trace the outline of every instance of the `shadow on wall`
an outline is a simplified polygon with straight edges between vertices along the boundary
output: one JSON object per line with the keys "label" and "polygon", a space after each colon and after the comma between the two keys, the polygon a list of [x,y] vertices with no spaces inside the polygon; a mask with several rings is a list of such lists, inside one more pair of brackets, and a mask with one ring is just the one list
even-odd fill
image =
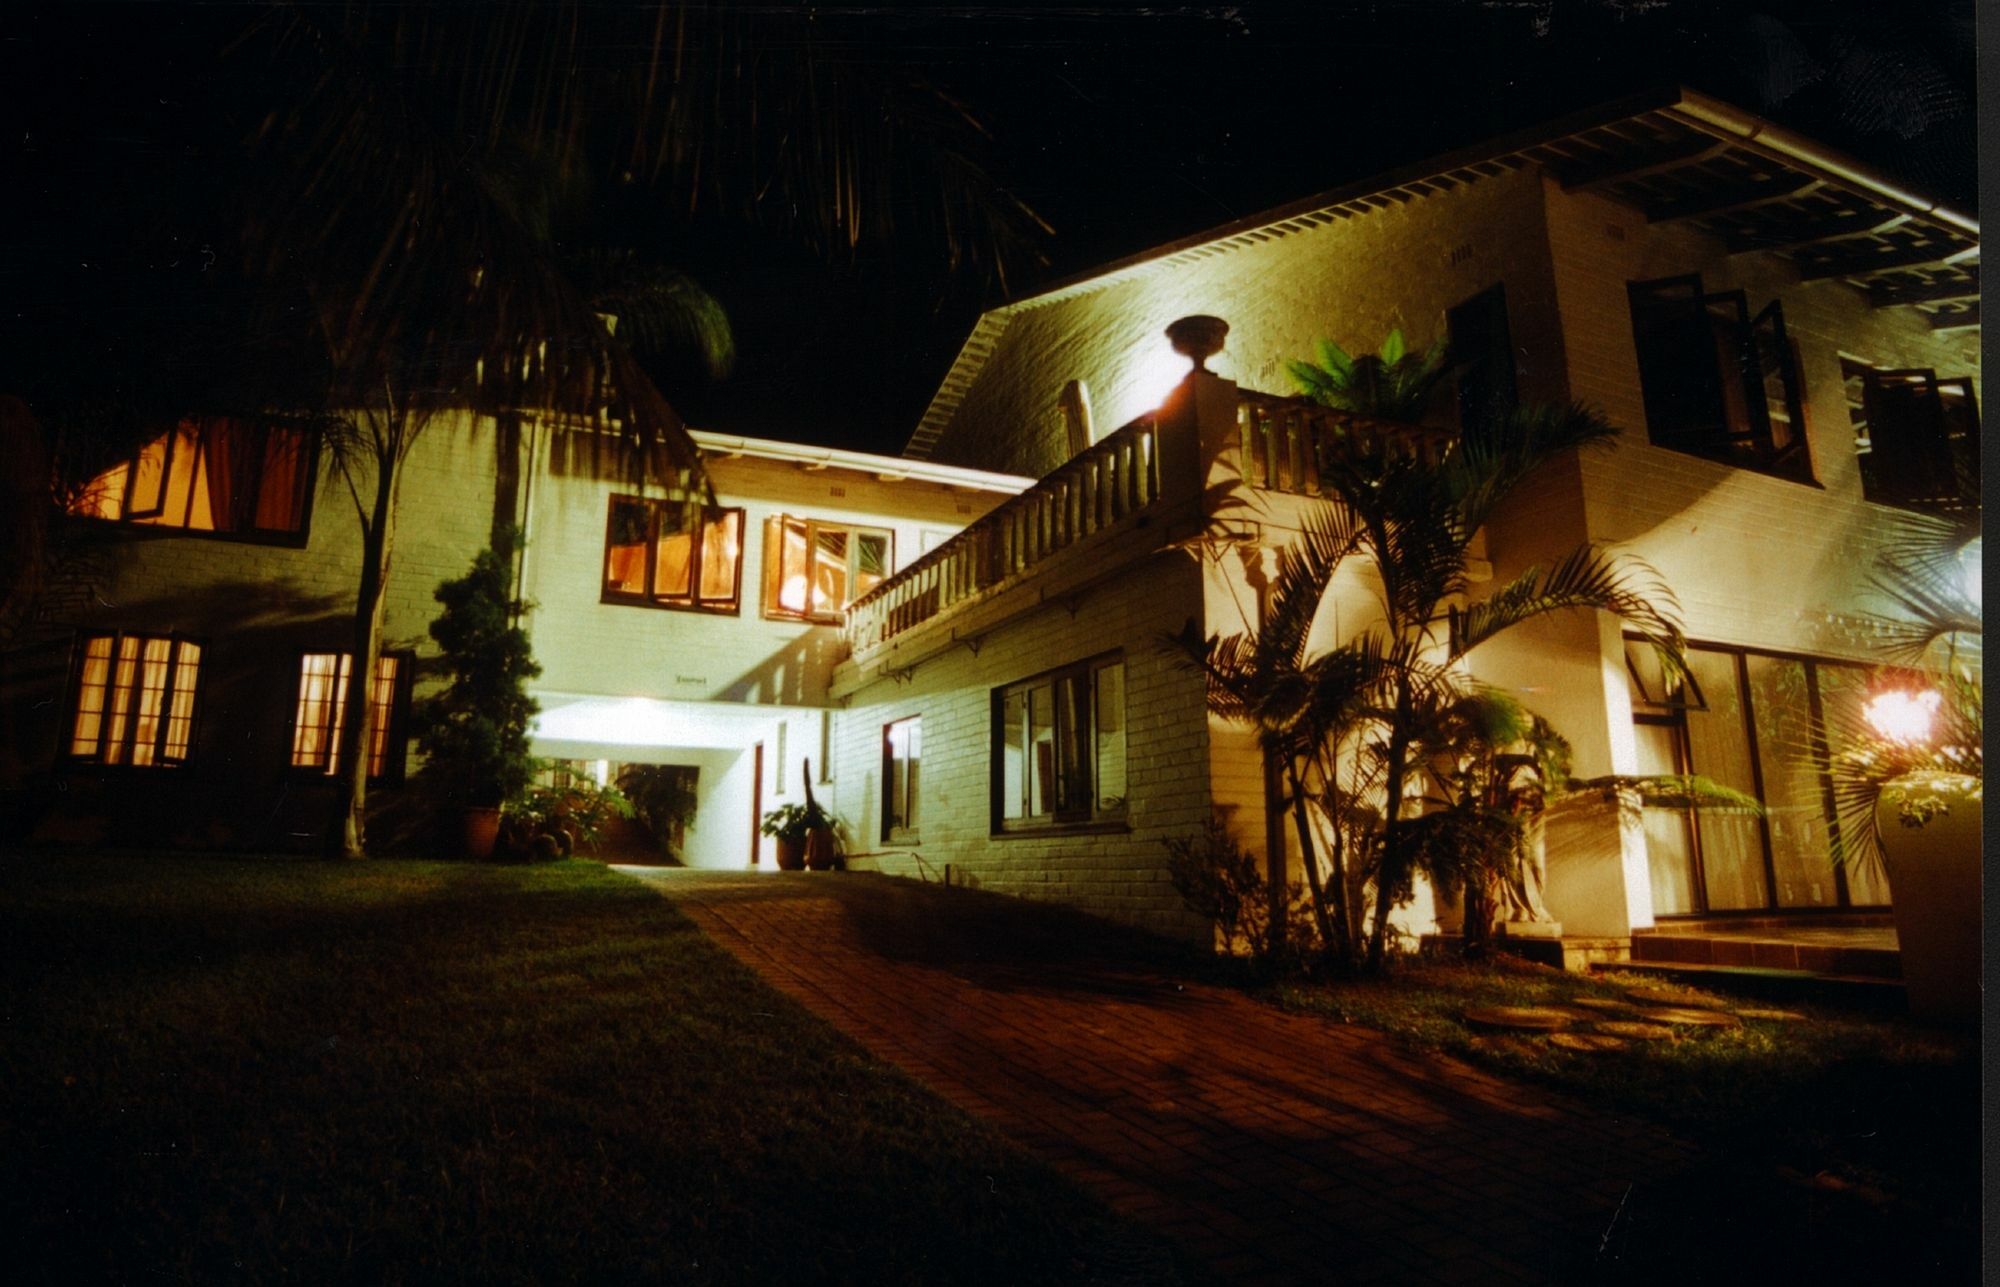
{"label": "shadow on wall", "polygon": [[[342,593],[305,594],[278,583],[235,578],[183,593],[99,605],[59,632],[50,630],[0,660],[0,707],[13,716],[0,740],[0,841],[207,849],[306,850],[316,848],[330,805],[331,788],[324,774],[291,769],[290,756],[302,653],[348,651],[352,600]],[[66,741],[74,700],[72,669],[76,638],[98,630],[186,636],[202,644],[193,738],[185,764],[159,767],[104,767],[68,759]],[[394,807],[405,788],[371,788],[371,816]],[[417,639],[387,638],[384,649],[412,649]]]}
{"label": "shadow on wall", "polygon": [[834,626],[814,626],[717,690],[716,700],[761,704],[821,706],[827,702],[833,669],[844,656],[845,646],[840,629]]}

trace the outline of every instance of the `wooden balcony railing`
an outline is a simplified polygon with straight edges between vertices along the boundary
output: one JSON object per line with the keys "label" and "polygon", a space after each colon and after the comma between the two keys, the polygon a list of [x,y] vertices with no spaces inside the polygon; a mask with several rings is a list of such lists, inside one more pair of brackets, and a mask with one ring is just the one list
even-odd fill
{"label": "wooden balcony railing", "polygon": [[1161,494],[1157,425],[1148,415],[1130,423],[1095,444],[851,604],[846,613],[846,639],[857,657],[981,594],[1022,577],[1047,560],[1155,503]]}
{"label": "wooden balcony railing", "polygon": [[1239,388],[1237,419],[1241,473],[1247,487],[1312,496],[1323,495],[1320,470],[1324,462],[1344,457],[1375,458],[1398,455],[1431,463],[1439,461],[1457,437],[1454,431],[1376,419],[1329,409],[1296,397],[1280,397]]}

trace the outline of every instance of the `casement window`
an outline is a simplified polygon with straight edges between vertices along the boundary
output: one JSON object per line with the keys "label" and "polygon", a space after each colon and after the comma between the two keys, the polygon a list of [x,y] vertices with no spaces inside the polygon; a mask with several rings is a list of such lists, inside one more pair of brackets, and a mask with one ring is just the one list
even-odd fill
{"label": "casement window", "polygon": [[1890,899],[1881,871],[1835,861],[1840,830],[1829,766],[1840,730],[1858,721],[1869,670],[1854,664],[1717,646],[1687,648],[1688,680],[1669,683],[1651,650],[1638,640],[1626,640],[1627,672],[1640,774],[1697,774],[1761,801],[1762,815],[1724,809],[1648,807],[1643,813],[1655,915],[1665,916],[1880,906]]}
{"label": "casement window", "polygon": [[[331,776],[340,772],[340,741],[344,730],[352,656],[347,653],[306,653],[301,658],[290,760],[292,767]],[[367,750],[369,779],[394,780],[401,777],[405,748],[409,682],[414,658],[408,653],[383,653],[377,660],[375,676],[369,690],[370,730]]]}
{"label": "casement window", "polygon": [[768,519],[765,530],[765,568],[764,613],[769,618],[838,623],[845,607],[874,588],[890,576],[893,559],[893,533],[888,530],[784,515]]}
{"label": "casement window", "polygon": [[883,739],[883,812],[882,839],[886,842],[916,843],[919,823],[918,804],[919,769],[921,758],[921,717],[910,717],[885,725]]}
{"label": "casement window", "polygon": [[196,642],[175,637],[126,634],[92,634],[80,639],[69,745],[70,758],[106,765],[165,767],[181,765],[190,757],[202,650]]}
{"label": "casement window", "polygon": [[691,527],[684,522],[684,510],[680,503],[614,495],[609,506],[602,594],[602,602],[733,614],[739,611],[744,515],[741,508],[713,510]]}
{"label": "casement window", "polygon": [[1516,355],[1509,328],[1504,285],[1495,284],[1447,311],[1448,349],[1457,368],[1457,398],[1460,430],[1469,436],[1489,431],[1514,410],[1518,400]]}
{"label": "casement window", "polygon": [[1114,654],[1074,664],[995,691],[992,774],[994,832],[1011,832],[1120,823],[1126,815],[1125,669],[1122,655]]}
{"label": "casement window", "polygon": [[110,521],[286,543],[301,542],[306,534],[313,470],[313,442],[302,430],[221,419],[186,421],[142,446],[134,455],[98,475],[69,506],[72,514]]}
{"label": "casement window", "polygon": [[1854,427],[1864,496],[1870,501],[1909,508],[1940,510],[1960,507],[1978,489],[1980,424],[1970,378],[1941,378],[1931,369],[1883,370],[1843,357],[1842,362],[1850,419]]}
{"label": "casement window", "polygon": [[1628,284],[1649,438],[1654,445],[1801,482],[1812,482],[1796,364],[1786,332],[1781,305],[1774,301],[1752,315],[1744,291],[1705,293],[1698,275]]}

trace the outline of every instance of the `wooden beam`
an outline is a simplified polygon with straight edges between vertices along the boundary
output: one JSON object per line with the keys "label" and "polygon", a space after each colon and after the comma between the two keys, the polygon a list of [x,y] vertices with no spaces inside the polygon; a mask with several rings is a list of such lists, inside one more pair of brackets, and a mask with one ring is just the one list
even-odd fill
{"label": "wooden beam", "polygon": [[1977,246],[1951,250],[1934,246],[1907,249],[1874,255],[1848,255],[1819,266],[1802,267],[1801,281],[1814,281],[1865,276],[1890,269],[1948,266],[1977,252]]}
{"label": "wooden beam", "polygon": [[1565,191],[1587,191],[1610,184],[1669,171],[1713,157],[1725,151],[1730,144],[1704,135],[1687,142],[1679,143],[1664,151],[1652,151],[1636,157],[1624,157],[1585,168],[1562,180]]}
{"label": "wooden beam", "polygon": [[1755,252],[1785,252],[1823,243],[1884,232],[1911,221],[1909,213],[1884,211],[1873,215],[1828,219],[1778,235],[1775,239],[1749,234],[1733,235],[1725,239],[1725,249],[1731,255]]}
{"label": "wooden beam", "polygon": [[1869,289],[1870,307],[1877,308],[1928,303],[1939,303],[1978,299],[1980,290],[1978,269],[1970,269],[1968,278],[1941,282],[1933,282],[1920,286],[1879,286]]}
{"label": "wooden beam", "polygon": [[1649,223],[1662,223],[1750,209],[1786,200],[1822,185],[1823,181],[1810,175],[1799,174],[1788,178],[1736,185],[1721,190],[1676,201],[1658,203],[1646,208],[1645,213]]}
{"label": "wooden beam", "polygon": [[1934,314],[1929,317],[1929,326],[1931,331],[1940,333],[1950,331],[1976,328],[1980,327],[1980,306],[1975,302],[1962,309],[1948,313]]}

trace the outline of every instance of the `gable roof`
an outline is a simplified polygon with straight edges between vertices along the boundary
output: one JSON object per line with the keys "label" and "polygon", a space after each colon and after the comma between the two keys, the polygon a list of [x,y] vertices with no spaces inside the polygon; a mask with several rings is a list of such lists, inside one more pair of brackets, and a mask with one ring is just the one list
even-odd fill
{"label": "gable roof", "polygon": [[1914,307],[1938,330],[1978,326],[1978,222],[1867,166],[1753,114],[1680,86],[1628,98],[1320,193],[1111,263],[983,313],[905,446],[905,457],[927,457],[1015,315],[1077,296],[1532,165],[1541,167],[1568,191],[1593,191],[1637,208],[1653,223],[1688,222],[1722,239],[1731,252],[1761,250],[1790,257],[1804,280],[1837,279],[1866,291],[1873,307]]}

